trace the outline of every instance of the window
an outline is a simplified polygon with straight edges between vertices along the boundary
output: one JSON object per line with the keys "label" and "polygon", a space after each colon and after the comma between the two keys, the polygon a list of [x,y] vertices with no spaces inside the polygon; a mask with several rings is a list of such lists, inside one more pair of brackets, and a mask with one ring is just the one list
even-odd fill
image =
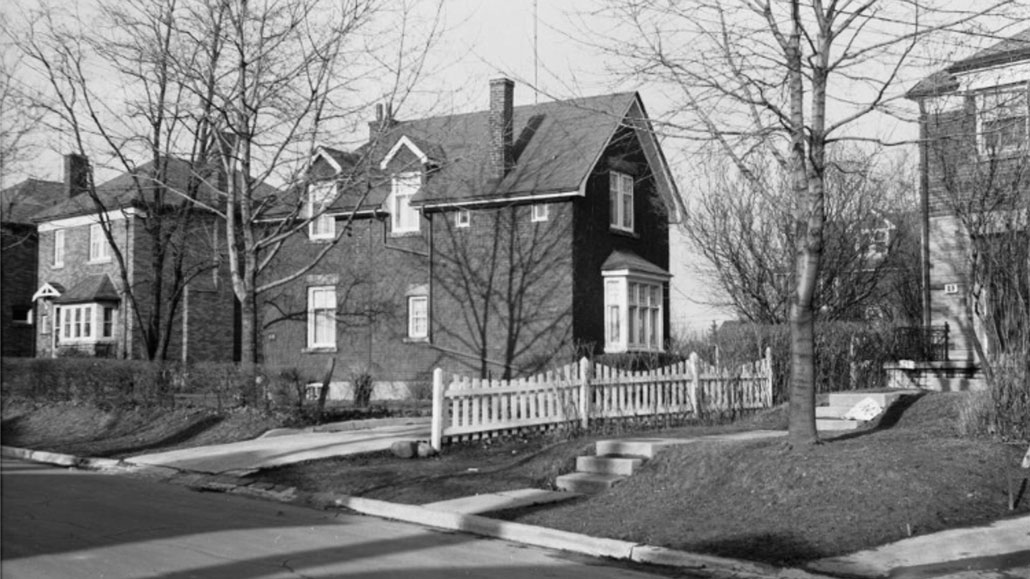
{"label": "window", "polygon": [[64,263],[65,247],[65,230],[59,229],[54,231],[54,241],[53,264],[54,267],[63,267]]}
{"label": "window", "polygon": [[611,170],[610,175],[610,226],[614,229],[630,232],[634,232],[634,185],[632,176]]}
{"label": "window", "polygon": [[309,223],[309,240],[335,239],[335,219],[327,213],[328,206],[335,200],[336,187],[334,182],[329,181],[309,185],[309,190],[307,206],[307,217],[311,219]]}
{"label": "window", "polygon": [[308,348],[336,348],[336,292],[335,287],[329,286],[322,287],[309,287],[308,292]]}
{"label": "window", "polygon": [[103,307],[102,312],[103,312],[101,324],[101,338],[112,338],[114,334],[114,323],[115,315],[114,317],[115,309],[112,307]]}
{"label": "window", "polygon": [[469,210],[461,209],[456,212],[455,217],[455,226],[461,228],[465,228],[470,227],[471,216]]}
{"label": "window", "polygon": [[661,283],[619,276],[605,279],[605,328],[606,352],[647,351],[661,351],[663,347],[663,288]]}
{"label": "window", "polygon": [[55,326],[58,330],[61,342],[81,343],[86,342],[108,341],[114,339],[114,323],[116,307],[110,306],[103,306],[91,303],[61,306],[55,310]]}
{"label": "window", "polygon": [[390,209],[392,233],[399,234],[419,231],[419,211],[411,206],[412,198],[421,186],[421,173],[403,173],[395,176],[392,181],[392,188]]}
{"label": "window", "polygon": [[541,222],[549,220],[549,205],[547,204],[538,203],[532,205],[531,222]]}
{"label": "window", "polygon": [[17,324],[26,324],[30,325],[33,323],[32,308],[28,306],[11,306],[11,313],[12,323]]}
{"label": "window", "polygon": [[110,248],[102,226],[99,222],[91,225],[90,229],[89,248],[89,262],[104,262],[110,260]]}
{"label": "window", "polygon": [[408,298],[408,338],[423,339],[428,337],[428,296],[412,296]]}
{"label": "window", "polygon": [[979,143],[981,154],[989,155],[1014,151],[1024,148],[1027,142],[1028,130],[1028,109],[1027,86],[1003,89],[981,94],[977,97]]}

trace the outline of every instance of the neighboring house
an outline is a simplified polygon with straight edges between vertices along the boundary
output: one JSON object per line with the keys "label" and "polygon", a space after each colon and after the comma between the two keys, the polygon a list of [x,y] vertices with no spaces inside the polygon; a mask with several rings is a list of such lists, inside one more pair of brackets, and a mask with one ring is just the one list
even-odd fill
{"label": "neighboring house", "polygon": [[33,179],[29,179],[0,192],[0,355],[29,357],[35,354],[34,315],[32,297],[37,288],[37,251],[38,241],[36,227],[31,219],[39,212],[56,204],[67,196],[65,183]]}
{"label": "neighboring house", "polygon": [[[146,313],[152,311],[153,285],[159,278],[165,283],[161,301],[168,316],[167,359],[186,361],[232,360],[239,346],[236,339],[237,315],[225,262],[219,249],[224,243],[219,234],[219,220],[210,213],[197,209],[180,233],[168,235],[165,243],[184,253],[180,273],[186,281],[181,292],[175,292],[172,257],[164,262],[160,276],[153,258],[153,238],[146,232],[147,218],[168,218],[172,205],[183,203],[181,196],[169,194],[167,205],[147,210],[139,201],[139,188],[149,193],[156,185],[154,162],[144,164],[132,173],[124,173],[96,187],[96,195],[104,208],[114,241],[125,263],[124,276],[115,251],[102,228],[98,206],[88,191],[90,168],[87,158],[69,154],[65,163],[67,189],[64,199],[35,215],[38,231],[38,287],[32,297],[37,312],[36,353],[39,357],[71,355],[146,359],[142,325],[151,323]],[[187,162],[168,157],[165,187],[184,192],[192,170]],[[127,292],[131,288],[135,297],[135,308]],[[204,186],[201,194],[209,196],[213,193]]]}
{"label": "neighboring house", "polygon": [[669,223],[681,214],[679,196],[638,94],[625,93],[513,107],[514,82],[501,78],[490,82],[490,110],[398,122],[380,107],[367,144],[351,154],[322,147],[311,163],[308,211],[315,219],[305,239],[295,239],[281,252],[283,265],[296,264],[339,235],[338,245],[309,273],[267,297],[262,308],[263,358],[267,364],[295,366],[314,376],[334,356],[345,373],[368,372],[379,382],[411,383],[427,380],[432,368],[496,378],[524,375],[587,353],[662,352],[669,336]]}
{"label": "neighboring house", "polygon": [[[920,105],[920,155],[926,238],[924,249],[924,323],[950,326],[951,360],[976,361],[973,337],[978,336],[986,351],[1002,349],[1005,331],[986,331],[985,324],[1026,324],[1015,311],[1000,311],[996,291],[993,296],[989,275],[1025,284],[1027,279],[1026,226],[1027,202],[1030,191],[1030,97],[1030,28],[956,63],[916,84],[906,95]],[[983,269],[991,257],[992,245],[1015,234],[1017,242],[1004,250],[1009,264],[1004,271],[990,273]]]}

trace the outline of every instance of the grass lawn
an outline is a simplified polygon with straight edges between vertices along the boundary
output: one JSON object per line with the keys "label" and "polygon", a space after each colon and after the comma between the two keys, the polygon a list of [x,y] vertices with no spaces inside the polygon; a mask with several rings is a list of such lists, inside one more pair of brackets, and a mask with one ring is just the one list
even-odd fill
{"label": "grass lawn", "polygon": [[[781,564],[791,564],[860,550],[918,534],[986,522],[1009,515],[1006,465],[1017,465],[1026,447],[959,437],[955,429],[963,394],[933,394],[905,401],[873,430],[830,438],[818,446],[792,450],[781,440],[742,442],[709,442],[672,447],[644,465],[637,474],[604,494],[549,506],[499,513],[495,517],[588,534]],[[401,460],[385,453],[304,463],[255,474],[257,479],[314,491],[330,491],[413,504],[420,504],[480,493],[529,487],[550,488],[556,475],[573,470],[575,456],[592,453],[596,439],[614,438],[619,434],[562,440],[550,436],[451,446],[439,459]],[[783,409],[728,427],[688,427],[662,432],[663,436],[694,436],[736,429],[785,427]],[[1030,513],[1030,497],[1024,497],[1016,512]]]}

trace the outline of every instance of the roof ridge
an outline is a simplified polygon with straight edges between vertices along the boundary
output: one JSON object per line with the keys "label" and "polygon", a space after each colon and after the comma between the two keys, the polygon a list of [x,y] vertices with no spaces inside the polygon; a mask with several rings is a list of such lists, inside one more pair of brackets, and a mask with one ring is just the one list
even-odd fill
{"label": "roof ridge", "polygon": [[[576,101],[586,101],[605,98],[610,98],[628,96],[635,96],[638,91],[622,91],[616,92],[558,100],[552,100],[542,103],[538,103],[517,105],[513,107],[514,111],[524,111],[542,107],[572,103]],[[391,127],[391,131],[408,123],[424,122],[428,121],[451,118],[452,119],[469,116],[480,115],[489,113],[489,108],[458,113],[446,114],[441,114],[402,120],[395,119],[397,124]]]}

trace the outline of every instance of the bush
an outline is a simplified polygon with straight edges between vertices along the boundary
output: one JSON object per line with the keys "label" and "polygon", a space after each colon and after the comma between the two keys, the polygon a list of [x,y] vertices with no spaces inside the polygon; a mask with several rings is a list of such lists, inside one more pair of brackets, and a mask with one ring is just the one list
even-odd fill
{"label": "bush", "polygon": [[354,374],[352,381],[354,402],[355,407],[360,408],[368,408],[370,404],[374,386],[371,374],[366,371],[360,371]]}
{"label": "bush", "polygon": [[986,391],[971,393],[960,412],[959,425],[960,432],[967,436],[991,436],[1002,440],[1026,442],[1030,440],[1030,363],[1024,355],[1021,360],[1014,358],[995,365],[993,374]]}

